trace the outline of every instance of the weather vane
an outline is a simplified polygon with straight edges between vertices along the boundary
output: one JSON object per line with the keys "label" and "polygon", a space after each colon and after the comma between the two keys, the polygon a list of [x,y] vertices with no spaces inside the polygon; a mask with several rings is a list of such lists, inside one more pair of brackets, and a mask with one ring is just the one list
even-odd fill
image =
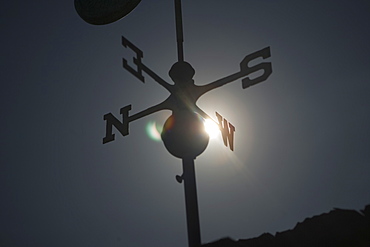
{"label": "weather vane", "polygon": [[[204,119],[213,119],[196,105],[197,100],[204,94],[219,87],[242,78],[242,88],[244,89],[266,80],[272,74],[272,67],[270,62],[263,62],[249,67],[250,62],[258,58],[266,59],[271,56],[269,46],[246,56],[240,63],[240,70],[235,73],[205,85],[199,86],[195,84],[193,78],[195,71],[191,65],[184,60],[181,0],[174,0],[175,6],[177,49],[178,61],[173,64],[169,71],[169,75],[174,84],[166,82],[142,62],[143,52],[126,38],[122,36],[122,45],[126,48],[133,50],[136,56],[132,58],[136,68],[129,66],[127,60],[123,58],[123,67],[141,81],[146,82],[143,72],[170,92],[170,96],[162,102],[130,116],[131,104],[121,108],[122,121],[118,120],[112,113],[104,114],[104,119],[106,123],[106,134],[103,140],[103,144],[114,141],[113,126],[124,136],[129,135],[129,124],[133,121],[162,110],[171,110],[172,114],[165,122],[161,136],[163,142],[166,148],[173,156],[182,159],[183,171],[182,176],[176,176],[176,180],[180,183],[184,182],[188,238],[189,247],[196,247],[201,245],[199,218],[195,176],[194,161],[207,147],[209,140],[209,136],[204,130]],[[82,19],[91,24],[102,25],[114,22],[127,15],[139,4],[141,0],[74,0],[76,10]],[[234,151],[234,137],[235,127],[216,112],[219,128],[221,132],[224,144]],[[248,76],[257,71],[262,71],[261,75],[252,79]]]}

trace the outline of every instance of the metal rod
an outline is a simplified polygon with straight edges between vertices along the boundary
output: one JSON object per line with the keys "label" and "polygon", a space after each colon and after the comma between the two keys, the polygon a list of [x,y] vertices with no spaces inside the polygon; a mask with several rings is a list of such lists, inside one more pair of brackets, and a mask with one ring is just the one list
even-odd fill
{"label": "metal rod", "polygon": [[175,10],[176,28],[177,44],[178,60],[179,62],[184,61],[183,44],[183,34],[182,19],[181,0],[175,0]]}
{"label": "metal rod", "polygon": [[196,186],[195,171],[194,162],[194,158],[183,158],[183,176],[185,195],[186,213],[187,223],[188,239],[188,243],[189,247],[201,247],[201,241],[200,228],[198,207]]}

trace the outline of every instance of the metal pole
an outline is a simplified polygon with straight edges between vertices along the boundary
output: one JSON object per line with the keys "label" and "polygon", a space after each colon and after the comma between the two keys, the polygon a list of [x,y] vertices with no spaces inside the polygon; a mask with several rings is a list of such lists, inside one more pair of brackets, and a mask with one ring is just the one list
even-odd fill
{"label": "metal pole", "polygon": [[200,228],[197,197],[195,173],[194,158],[183,158],[183,176],[185,195],[186,213],[187,223],[188,239],[188,243],[189,247],[199,247],[201,244]]}
{"label": "metal pole", "polygon": [[[183,158],[183,174],[182,178],[184,182],[185,199],[186,209],[187,226],[188,236],[188,247],[200,247],[201,245],[200,228],[198,206],[195,175],[194,158]],[[183,36],[182,15],[181,4],[181,0],[174,0],[175,4],[176,35],[177,39],[177,43],[178,61],[183,63],[184,59],[183,44],[184,41]]]}
{"label": "metal pole", "polygon": [[184,61],[183,44],[183,34],[182,19],[181,0],[175,0],[175,11],[176,27],[177,45],[178,57],[178,61],[180,62]]}

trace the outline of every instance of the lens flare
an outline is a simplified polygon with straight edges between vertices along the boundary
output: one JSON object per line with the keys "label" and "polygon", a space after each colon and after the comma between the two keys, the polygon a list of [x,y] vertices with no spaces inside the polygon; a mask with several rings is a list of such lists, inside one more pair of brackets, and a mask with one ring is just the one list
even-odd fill
{"label": "lens flare", "polygon": [[[161,141],[161,137],[162,127],[157,125],[158,124],[154,121],[151,121],[147,123],[146,128],[147,136],[148,134],[149,138],[155,141]],[[218,124],[214,121],[211,119],[204,119],[204,128],[207,133],[211,139],[217,138],[220,134],[220,130]]]}
{"label": "lens flare", "polygon": [[211,139],[213,139],[219,136],[220,132],[219,125],[218,127],[217,123],[210,119],[205,119],[204,122],[205,130],[208,134]]}
{"label": "lens flare", "polygon": [[161,128],[157,126],[156,122],[152,121],[150,121],[146,126],[146,131],[148,135],[150,138],[151,139],[155,141],[161,141],[161,132],[162,132]]}

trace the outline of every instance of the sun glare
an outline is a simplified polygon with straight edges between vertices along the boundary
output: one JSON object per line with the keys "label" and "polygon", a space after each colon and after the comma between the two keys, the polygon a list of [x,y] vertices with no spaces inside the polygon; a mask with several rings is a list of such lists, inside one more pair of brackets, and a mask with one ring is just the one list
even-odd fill
{"label": "sun glare", "polygon": [[[214,121],[211,119],[205,119],[204,122],[204,128],[207,133],[211,139],[217,138],[220,134],[220,130],[218,124]],[[161,135],[162,129],[157,126],[156,122],[152,121],[149,121],[146,126],[146,130],[147,134],[150,138],[151,139],[155,141],[160,141],[161,139]]]}
{"label": "sun glare", "polygon": [[219,126],[213,120],[209,119],[205,119],[204,122],[205,130],[208,134],[210,138],[215,138],[219,135],[220,131]]}
{"label": "sun glare", "polygon": [[148,135],[152,140],[156,141],[160,141],[161,139],[161,134],[159,134],[163,131],[157,126],[156,122],[151,121],[147,124],[146,129],[146,131]]}

